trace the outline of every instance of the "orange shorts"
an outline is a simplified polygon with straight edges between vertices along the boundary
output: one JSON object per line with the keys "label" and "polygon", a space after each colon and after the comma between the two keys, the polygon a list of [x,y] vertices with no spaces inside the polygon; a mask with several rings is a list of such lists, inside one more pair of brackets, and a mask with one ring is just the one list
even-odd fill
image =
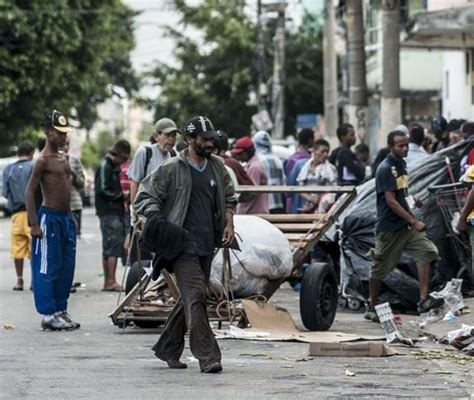
{"label": "orange shorts", "polygon": [[12,222],[11,231],[11,239],[10,254],[13,259],[18,259],[31,258],[31,233],[30,228],[28,222],[27,211],[21,211],[12,215],[11,222]]}

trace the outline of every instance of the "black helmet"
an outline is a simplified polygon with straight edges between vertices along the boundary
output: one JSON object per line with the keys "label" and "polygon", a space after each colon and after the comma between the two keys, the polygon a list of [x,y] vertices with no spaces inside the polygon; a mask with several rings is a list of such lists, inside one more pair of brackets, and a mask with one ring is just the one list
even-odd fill
{"label": "black helmet", "polygon": [[437,116],[432,119],[431,124],[431,130],[433,134],[438,135],[443,134],[446,130],[447,126],[447,122],[445,118],[442,116]]}

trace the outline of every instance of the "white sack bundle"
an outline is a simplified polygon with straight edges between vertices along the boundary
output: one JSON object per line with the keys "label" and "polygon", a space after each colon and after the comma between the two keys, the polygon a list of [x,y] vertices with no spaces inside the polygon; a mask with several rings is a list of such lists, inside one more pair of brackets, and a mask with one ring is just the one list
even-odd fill
{"label": "white sack bundle", "polygon": [[[234,222],[236,235],[241,251],[230,250],[230,257],[232,276],[230,287],[236,297],[246,297],[263,293],[268,281],[288,277],[292,270],[292,251],[288,241],[280,230],[264,219],[248,215],[235,215]],[[213,259],[210,281],[213,289],[218,291],[222,290],[222,277],[223,253],[222,248]]]}

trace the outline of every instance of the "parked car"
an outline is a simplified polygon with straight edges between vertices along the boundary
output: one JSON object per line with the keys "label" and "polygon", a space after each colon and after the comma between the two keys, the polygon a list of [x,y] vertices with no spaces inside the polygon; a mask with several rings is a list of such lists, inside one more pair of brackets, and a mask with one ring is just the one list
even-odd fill
{"label": "parked car", "polygon": [[9,212],[7,208],[7,200],[3,195],[3,173],[5,168],[10,164],[16,161],[16,157],[8,157],[6,158],[0,158],[0,212],[2,212],[4,216],[8,216]]}

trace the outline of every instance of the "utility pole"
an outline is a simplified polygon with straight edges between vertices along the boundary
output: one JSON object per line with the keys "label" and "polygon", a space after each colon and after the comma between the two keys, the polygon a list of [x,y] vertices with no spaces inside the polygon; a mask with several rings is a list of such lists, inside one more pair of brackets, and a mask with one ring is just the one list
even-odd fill
{"label": "utility pole", "polygon": [[401,116],[400,72],[400,45],[399,41],[400,29],[400,4],[399,0],[383,0],[382,4],[383,10],[383,75],[381,109],[381,129],[378,135],[378,146],[386,146],[386,135],[398,125],[402,123]]}
{"label": "utility pole", "polygon": [[362,0],[346,0],[346,13],[347,29],[348,47],[349,69],[349,104],[347,107],[347,113],[349,121],[355,128],[361,141],[367,143],[368,141],[368,111],[367,96],[366,73],[366,65],[363,18],[363,7]]}
{"label": "utility pole", "polygon": [[278,15],[276,32],[274,38],[274,60],[272,86],[272,106],[273,128],[272,134],[273,138],[280,139],[284,139],[284,125],[285,115],[284,100],[285,72],[285,17],[286,1],[280,1],[279,3],[275,4]]}
{"label": "utility pole", "polygon": [[259,111],[266,109],[266,98],[267,92],[265,78],[265,47],[263,38],[262,25],[262,0],[257,0],[257,23],[256,27],[257,45],[257,102]]}
{"label": "utility pole", "polygon": [[335,12],[333,2],[333,0],[325,0],[325,6],[326,16],[324,28],[323,53],[324,72],[323,76],[324,82],[324,111],[326,136],[330,139],[333,145],[335,145],[335,137],[338,124],[337,101],[337,71],[335,47]]}

